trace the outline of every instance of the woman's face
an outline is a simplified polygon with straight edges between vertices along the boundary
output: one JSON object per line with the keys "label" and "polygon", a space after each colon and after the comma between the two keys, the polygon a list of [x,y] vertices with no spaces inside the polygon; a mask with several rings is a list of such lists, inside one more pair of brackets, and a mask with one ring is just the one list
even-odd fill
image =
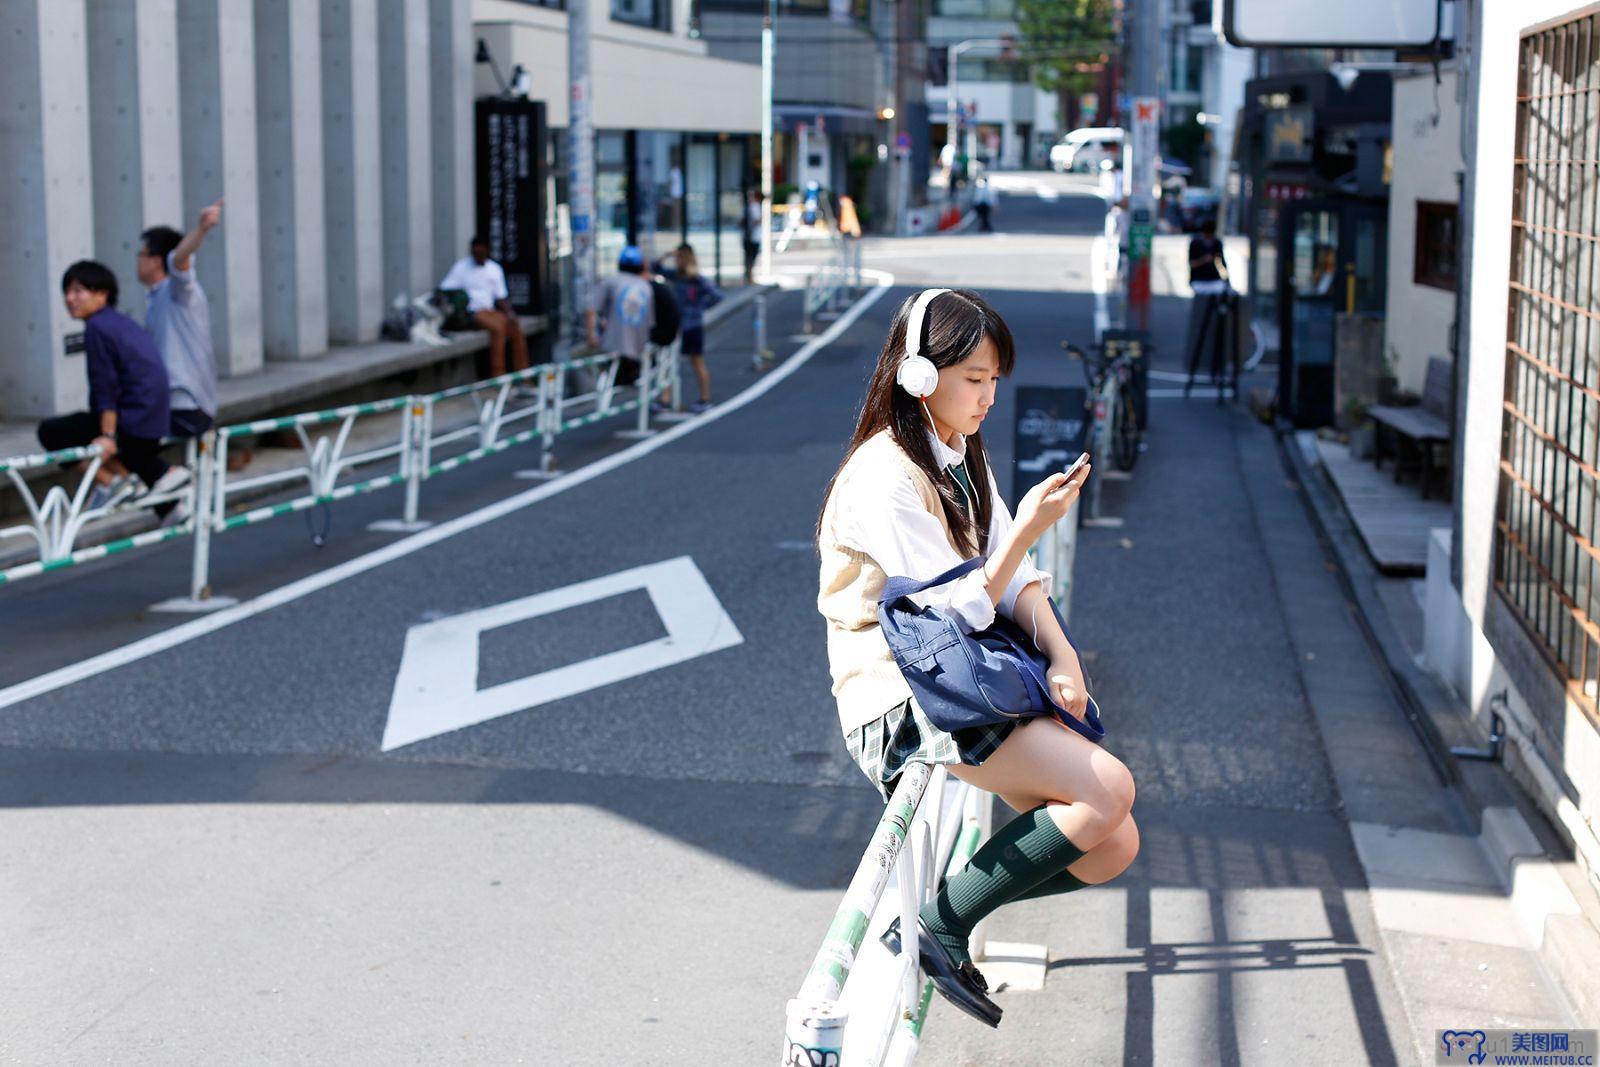
{"label": "woman's face", "polygon": [[961,362],[938,369],[938,387],[926,400],[930,413],[941,428],[967,435],[977,432],[994,401],[1000,372],[998,351],[992,340],[987,337]]}

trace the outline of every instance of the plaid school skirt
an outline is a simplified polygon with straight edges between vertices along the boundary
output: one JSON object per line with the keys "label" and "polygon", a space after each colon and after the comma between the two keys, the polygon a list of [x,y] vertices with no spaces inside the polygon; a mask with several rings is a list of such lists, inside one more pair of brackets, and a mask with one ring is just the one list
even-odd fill
{"label": "plaid school skirt", "polygon": [[908,699],[874,720],[850,732],[846,738],[848,753],[878,790],[886,802],[901,771],[910,763],[980,765],[995,752],[1016,724],[1008,722],[970,728],[948,733],[933,725],[914,701]]}

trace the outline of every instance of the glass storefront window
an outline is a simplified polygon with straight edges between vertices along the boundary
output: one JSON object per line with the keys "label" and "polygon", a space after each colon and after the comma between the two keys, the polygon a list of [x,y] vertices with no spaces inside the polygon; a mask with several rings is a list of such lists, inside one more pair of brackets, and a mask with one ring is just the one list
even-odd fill
{"label": "glass storefront window", "polygon": [[628,242],[629,232],[626,134],[617,130],[597,133],[595,154],[596,168],[595,198],[596,202],[596,271],[602,277],[613,272],[621,250]]}
{"label": "glass storefront window", "polygon": [[665,31],[670,30],[670,0],[611,0],[611,17],[613,21]]}

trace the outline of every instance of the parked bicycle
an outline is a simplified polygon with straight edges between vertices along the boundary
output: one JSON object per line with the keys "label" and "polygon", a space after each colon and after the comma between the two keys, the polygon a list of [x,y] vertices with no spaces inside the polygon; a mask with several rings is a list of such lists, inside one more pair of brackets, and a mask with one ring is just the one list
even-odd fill
{"label": "parked bicycle", "polygon": [[1105,356],[1099,345],[1093,346],[1094,354],[1063,340],[1062,347],[1071,358],[1082,361],[1089,394],[1089,426],[1086,436],[1092,456],[1109,455],[1118,470],[1131,471],[1136,464],[1140,449],[1141,435],[1132,401],[1132,384],[1133,368],[1131,358],[1125,353],[1112,357]]}

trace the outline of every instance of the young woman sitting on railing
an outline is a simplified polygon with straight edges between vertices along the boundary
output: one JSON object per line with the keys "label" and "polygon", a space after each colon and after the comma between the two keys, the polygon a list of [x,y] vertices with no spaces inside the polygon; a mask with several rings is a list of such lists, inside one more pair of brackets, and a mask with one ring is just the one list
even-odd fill
{"label": "young woman sitting on railing", "polygon": [[843,463],[830,484],[816,530],[821,562],[819,609],[827,621],[829,661],[842,728],[850,754],[886,798],[902,769],[915,762],[949,765],[952,775],[999,796],[1021,814],[980,847],[970,862],[921,910],[918,937],[922,966],[944,997],[981,1021],[997,1026],[1000,1015],[968,953],[968,936],[981,919],[1004,903],[1105,883],[1125,870],[1138,852],[1139,835],[1131,813],[1135,781],[1124,763],[1041,708],[1039,716],[945,733],[914,700],[879,623],[878,600],[889,577],[931,580],[976,555],[988,557],[980,569],[914,596],[919,608],[939,608],[968,632],[987,630],[999,611],[1025,628],[1048,659],[1048,697],[1061,713],[1083,721],[1090,703],[1083,668],[1052,607],[1047,604],[1051,577],[1033,567],[1027,550],[1067,513],[1088,476],[1087,466],[1071,477],[1054,473],[1025,494],[1014,521],[995,484],[979,429],[995,400],[997,378],[1012,371],[1016,352],[1008,326],[980,296],[968,290],[929,290],[904,302],[893,320]]}

